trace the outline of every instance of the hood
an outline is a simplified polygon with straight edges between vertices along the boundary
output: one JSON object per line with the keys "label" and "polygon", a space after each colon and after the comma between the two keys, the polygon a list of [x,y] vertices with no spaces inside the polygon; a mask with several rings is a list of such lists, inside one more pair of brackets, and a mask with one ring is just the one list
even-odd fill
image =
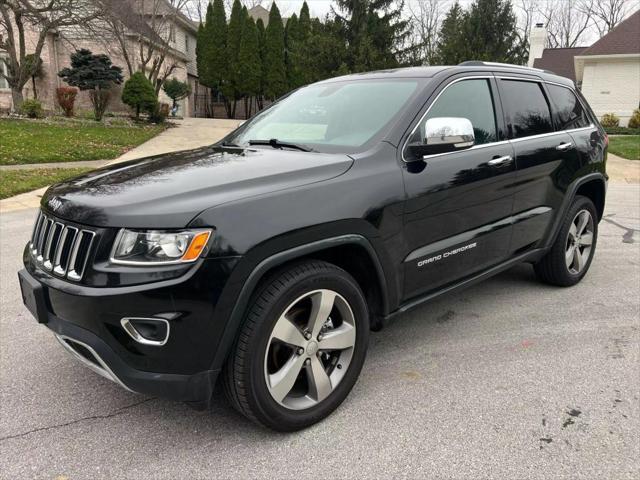
{"label": "hood", "polygon": [[213,146],[198,149],[161,155],[109,166],[49,188],[42,199],[42,207],[57,216],[77,223],[102,227],[157,228],[183,228],[202,210],[245,198],[326,180],[341,175],[349,169],[353,161],[345,154],[327,154],[265,148],[238,149]]}

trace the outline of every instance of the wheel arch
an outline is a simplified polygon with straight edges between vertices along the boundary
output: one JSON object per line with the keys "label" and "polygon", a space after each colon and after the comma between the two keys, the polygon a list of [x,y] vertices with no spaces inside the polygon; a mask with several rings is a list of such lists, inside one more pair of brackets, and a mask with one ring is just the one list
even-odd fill
{"label": "wheel arch", "polygon": [[594,178],[581,183],[580,183],[576,190],[574,197],[580,195],[587,197],[594,203],[598,216],[597,220],[600,221],[602,218],[604,210],[606,188],[604,178]]}
{"label": "wheel arch", "polygon": [[606,191],[607,180],[604,174],[599,172],[594,172],[578,179],[568,186],[565,196],[560,208],[557,213],[550,233],[544,247],[549,249],[553,244],[561,228],[562,221],[566,213],[575,199],[576,195],[584,195],[594,201],[598,215],[598,221],[600,221],[604,211]]}
{"label": "wheel arch", "polygon": [[327,261],[344,269],[354,277],[362,289],[368,304],[372,309],[370,318],[372,329],[379,329],[382,325],[382,318],[389,312],[389,295],[387,283],[382,265],[374,248],[365,236],[358,234],[346,234],[313,242],[276,253],[262,260],[252,269],[241,288],[228,317],[224,331],[216,350],[213,362],[212,369],[220,369],[226,360],[240,328],[249,301],[260,283],[272,273],[288,264],[307,258]]}

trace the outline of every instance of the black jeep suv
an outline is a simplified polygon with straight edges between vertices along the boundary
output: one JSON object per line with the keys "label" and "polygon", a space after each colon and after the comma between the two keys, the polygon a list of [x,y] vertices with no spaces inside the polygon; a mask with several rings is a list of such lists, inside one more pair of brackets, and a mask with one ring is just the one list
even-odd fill
{"label": "black jeep suv", "polygon": [[458,66],[402,69],[335,78],[298,89],[260,113],[213,146],[113,165],[50,188],[45,194],[19,275],[24,301],[40,323],[46,324],[65,349],[93,370],[132,391],[184,401],[206,408],[218,377],[234,407],[253,420],[274,429],[289,431],[309,426],[331,413],[349,394],[363,365],[370,330],[378,330],[391,318],[434,297],[488,277],[521,262],[530,262],[541,280],[559,286],[575,285],[586,274],[594,253],[605,201],[607,136],[573,82],[545,71],[472,61]]}

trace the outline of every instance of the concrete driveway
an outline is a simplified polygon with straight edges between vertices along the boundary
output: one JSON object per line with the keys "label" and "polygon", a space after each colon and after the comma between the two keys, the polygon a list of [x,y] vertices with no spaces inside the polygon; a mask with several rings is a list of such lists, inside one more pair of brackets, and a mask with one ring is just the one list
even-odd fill
{"label": "concrete driveway", "polygon": [[356,388],[341,408],[324,422],[305,431],[286,435],[260,429],[234,412],[219,394],[213,411],[196,412],[183,405],[129,393],[83,367],[67,356],[45,327],[37,325],[21,303],[16,277],[23,245],[29,235],[35,210],[7,213],[0,218],[0,406],[0,477],[8,479],[44,478],[95,479],[151,478],[383,478],[569,478],[610,479],[637,478],[640,474],[640,189],[638,185],[611,184],[595,260],[587,277],[579,286],[560,290],[537,283],[529,266],[520,266],[465,291],[442,298],[405,315],[387,329],[372,335],[368,358]]}

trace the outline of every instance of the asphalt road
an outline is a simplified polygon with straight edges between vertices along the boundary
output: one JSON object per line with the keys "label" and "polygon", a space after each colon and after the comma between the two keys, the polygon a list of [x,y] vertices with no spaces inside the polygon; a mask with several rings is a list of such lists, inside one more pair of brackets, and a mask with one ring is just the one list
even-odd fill
{"label": "asphalt road", "polygon": [[322,423],[298,434],[277,434],[255,426],[234,412],[219,394],[216,408],[208,412],[196,412],[181,404],[131,394],[81,366],[67,355],[44,326],[38,326],[21,303],[16,277],[23,245],[28,237],[35,210],[4,214],[0,220],[1,370],[0,477],[10,479],[43,478],[247,478],[353,478],[376,477],[444,478],[640,478],[640,186],[612,183],[595,259],[588,275],[580,285],[570,289],[557,289],[537,283],[529,266],[521,266],[462,292],[450,295],[408,313],[384,331],[372,335],[368,358],[358,384],[341,408]]}

